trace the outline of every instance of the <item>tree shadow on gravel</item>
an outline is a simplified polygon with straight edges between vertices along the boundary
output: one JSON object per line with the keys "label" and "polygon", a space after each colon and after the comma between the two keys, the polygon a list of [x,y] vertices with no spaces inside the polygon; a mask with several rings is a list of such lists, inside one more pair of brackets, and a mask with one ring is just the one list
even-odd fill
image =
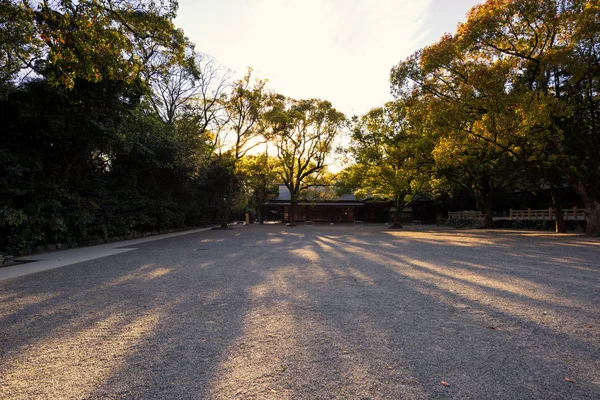
{"label": "tree shadow on gravel", "polygon": [[349,227],[286,228],[268,226],[196,234],[140,245],[139,250],[0,283],[0,375],[4,376],[0,397],[61,398],[208,398],[279,399],[352,398],[599,398],[599,333],[597,245],[577,247],[554,241],[548,247],[545,240],[501,233],[477,232],[440,234],[415,231],[389,233],[380,228],[356,229]]}
{"label": "tree shadow on gravel", "polygon": [[[0,283],[0,297],[3,301],[0,317],[0,372],[3,382],[0,386],[0,398],[204,398],[214,370],[220,364],[221,350],[232,340],[240,335],[247,298],[245,290],[257,284],[261,276],[248,270],[250,263],[239,269],[239,254],[235,250],[240,241],[234,231],[222,234],[202,234],[164,240],[159,244],[139,245],[139,250],[11,280]],[[196,249],[206,245],[206,236],[215,244],[210,257]],[[238,285],[239,276],[243,276],[244,285]],[[152,262],[139,264],[141,258]]]}
{"label": "tree shadow on gravel", "polygon": [[[461,398],[595,398],[599,392],[597,377],[598,355],[597,335],[587,331],[584,324],[598,321],[598,309],[588,312],[525,292],[517,285],[501,288],[453,277],[452,272],[457,273],[464,254],[458,254],[451,260],[442,259],[443,271],[423,270],[422,260],[445,251],[440,246],[429,244],[407,258],[402,251],[388,251],[391,238],[384,236],[366,237],[363,244],[355,245],[364,238],[351,235],[332,235],[308,232],[303,242],[289,247],[281,246],[280,250],[297,257],[295,268],[280,268],[278,279],[266,279],[264,285],[272,287],[272,296],[286,297],[287,322],[294,327],[284,329],[286,340],[273,344],[277,349],[269,352],[281,355],[277,362],[287,366],[279,372],[272,368],[268,386],[283,398],[310,398],[316,396],[385,398],[391,396],[418,398],[454,397]],[[484,268],[472,268],[483,282],[502,278],[504,266],[500,266],[494,277],[483,274]],[[549,274],[564,265],[555,262],[544,266]],[[584,276],[578,282],[582,290],[594,287]],[[532,315],[529,309],[548,310],[547,322],[544,316]],[[541,290],[559,286],[559,281],[543,282]],[[593,294],[580,302],[594,307]],[[577,323],[576,329],[562,329],[562,323]],[[576,375],[579,383],[575,386],[564,379]],[[560,313],[579,313],[571,320],[555,313]],[[295,344],[292,352],[286,345],[292,338]],[[452,383],[450,387],[440,385],[441,379]],[[509,268],[503,277],[513,279]]]}

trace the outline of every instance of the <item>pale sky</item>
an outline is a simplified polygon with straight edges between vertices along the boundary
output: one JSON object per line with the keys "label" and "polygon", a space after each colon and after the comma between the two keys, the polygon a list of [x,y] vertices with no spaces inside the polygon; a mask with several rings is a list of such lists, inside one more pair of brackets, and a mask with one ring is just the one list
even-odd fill
{"label": "pale sky", "polygon": [[348,115],[363,113],[390,100],[389,72],[394,65],[420,48],[439,39],[444,32],[454,32],[458,23],[465,20],[466,13],[479,0],[180,0],[176,23],[195,44],[197,50],[209,54],[241,76],[250,65],[261,77],[269,79],[269,88],[287,96],[297,98],[319,98],[331,101],[336,108]]}

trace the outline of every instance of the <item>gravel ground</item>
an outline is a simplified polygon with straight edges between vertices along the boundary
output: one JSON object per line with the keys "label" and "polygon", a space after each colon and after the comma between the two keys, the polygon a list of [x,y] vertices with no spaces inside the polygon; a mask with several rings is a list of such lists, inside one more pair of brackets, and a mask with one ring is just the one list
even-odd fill
{"label": "gravel ground", "polygon": [[360,227],[342,226],[288,227],[273,225],[204,232],[138,245],[138,250],[0,282],[0,398],[13,399],[440,399],[600,399],[600,241],[581,237],[505,231],[464,231],[426,228],[389,231],[382,226]]}

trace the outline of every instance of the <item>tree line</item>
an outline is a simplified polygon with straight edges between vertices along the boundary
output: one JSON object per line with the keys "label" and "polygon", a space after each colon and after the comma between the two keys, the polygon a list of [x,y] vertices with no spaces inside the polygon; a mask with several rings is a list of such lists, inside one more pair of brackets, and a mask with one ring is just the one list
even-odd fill
{"label": "tree line", "polygon": [[420,194],[434,196],[459,188],[476,200],[485,217],[484,227],[493,227],[493,203],[496,193],[527,189],[534,191],[549,187],[557,217],[557,231],[565,232],[565,224],[562,215],[561,188],[569,184],[586,204],[587,234],[600,235],[600,130],[599,119],[600,59],[600,3],[595,0],[490,0],[473,8],[454,34],[446,34],[438,41],[417,51],[393,67],[390,76],[391,88],[396,100],[353,120],[351,152],[356,163],[345,172],[345,187],[357,187],[367,195],[378,195],[393,199],[400,208]]}
{"label": "tree line", "polygon": [[[340,191],[393,201],[398,210],[424,195],[433,197],[459,189],[473,197],[485,215],[485,225],[491,227],[494,194],[515,189],[550,187],[555,208],[561,209],[561,188],[568,183],[583,198],[588,214],[588,234],[600,234],[600,137],[598,133],[598,39],[600,11],[599,1],[553,0],[491,0],[472,9],[457,31],[416,52],[392,68],[390,80],[395,100],[349,119],[328,101],[316,99],[293,99],[274,92],[250,70],[241,79],[233,80],[231,72],[197,49],[173,23],[177,10],[177,1],[82,0],[43,1],[5,0],[0,3],[0,111],[2,119],[2,140],[0,144],[0,249],[21,254],[48,243],[77,244],[148,232],[218,223],[222,226],[250,210],[261,221],[260,206],[276,189],[275,183],[285,183],[291,194],[290,224],[294,224],[295,206],[308,187],[334,183]],[[351,138],[344,151],[352,162],[337,175],[326,170],[338,138],[345,131]],[[557,230],[564,231],[564,221],[557,220]]]}
{"label": "tree line", "polygon": [[[260,215],[260,204],[277,189],[276,182],[285,182],[294,196],[303,189],[309,177],[316,179],[326,168],[325,159],[345,118],[329,102],[315,99],[296,100],[268,91],[266,81],[256,78],[250,68],[243,78],[233,81],[231,72],[207,55],[197,52],[194,46],[173,23],[177,10],[177,1],[82,0],[78,1],[63,0],[36,2],[9,0],[0,3],[0,110],[2,117],[2,141],[0,145],[0,249],[18,254],[33,251],[46,244],[76,245],[149,232],[219,223],[223,226],[248,211]],[[261,150],[268,140],[277,155]]]}

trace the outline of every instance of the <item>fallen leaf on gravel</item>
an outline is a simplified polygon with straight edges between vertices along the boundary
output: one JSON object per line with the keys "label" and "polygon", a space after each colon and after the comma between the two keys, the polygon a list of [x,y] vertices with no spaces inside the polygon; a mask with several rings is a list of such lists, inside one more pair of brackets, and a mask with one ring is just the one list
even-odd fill
{"label": "fallen leaf on gravel", "polygon": [[576,381],[568,377],[565,377],[565,380],[570,383],[575,383]]}
{"label": "fallen leaf on gravel", "polygon": [[441,384],[446,387],[450,387],[450,384],[447,382],[443,380],[439,382],[441,383]]}
{"label": "fallen leaf on gravel", "polygon": [[593,328],[593,325],[587,325],[586,328],[589,329]]}
{"label": "fallen leaf on gravel", "polygon": [[491,326],[487,327],[492,330],[496,330],[498,328]]}

